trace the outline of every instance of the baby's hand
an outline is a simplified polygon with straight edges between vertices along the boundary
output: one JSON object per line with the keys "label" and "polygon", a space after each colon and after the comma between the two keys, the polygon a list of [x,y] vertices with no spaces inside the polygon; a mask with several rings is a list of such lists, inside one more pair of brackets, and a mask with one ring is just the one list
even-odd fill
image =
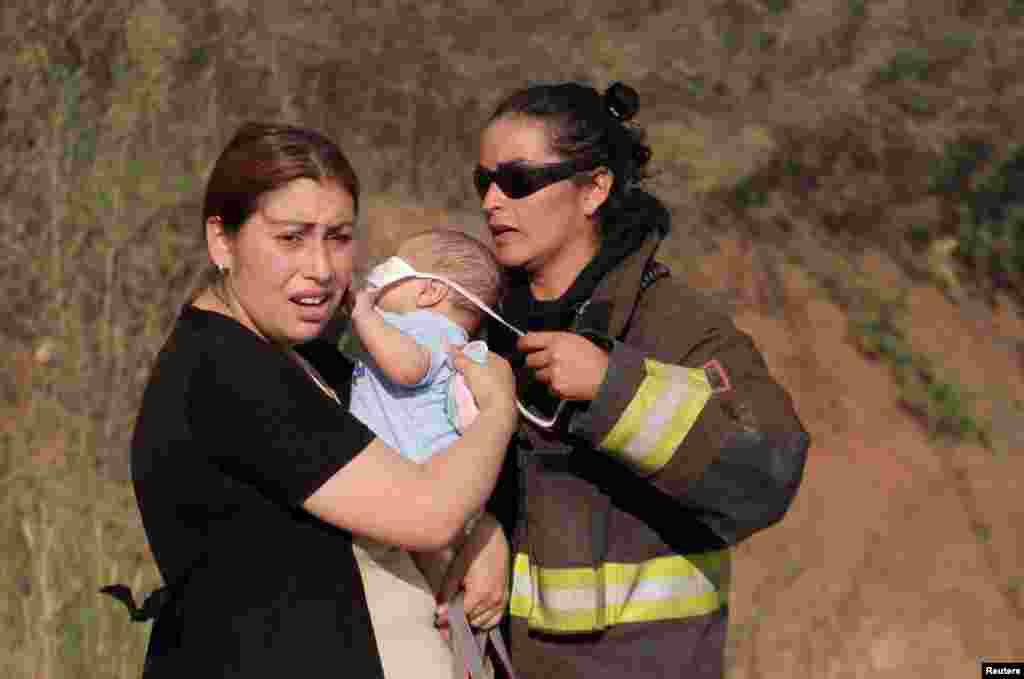
{"label": "baby's hand", "polygon": [[372,311],[376,300],[379,296],[381,291],[379,288],[368,286],[357,291],[353,294],[350,288],[348,298],[350,302],[349,307],[349,312],[352,319],[355,320]]}
{"label": "baby's hand", "polygon": [[460,350],[452,352],[453,364],[456,370],[463,374],[480,411],[493,407],[508,407],[514,414],[515,410],[515,381],[509,364],[506,360],[490,351],[482,365]]}
{"label": "baby's hand", "polygon": [[[480,412],[463,375],[457,372],[448,384],[446,404],[446,411],[449,421],[459,434],[464,434]],[[488,350],[486,343],[480,339],[461,346],[461,353],[480,365],[486,365]]]}

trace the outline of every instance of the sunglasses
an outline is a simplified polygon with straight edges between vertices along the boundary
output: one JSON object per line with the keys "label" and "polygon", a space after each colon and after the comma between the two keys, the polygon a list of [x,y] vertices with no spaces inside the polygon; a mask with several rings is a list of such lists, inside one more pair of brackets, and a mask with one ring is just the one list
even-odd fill
{"label": "sunglasses", "polygon": [[517,163],[504,163],[499,165],[496,170],[491,171],[478,165],[473,172],[474,183],[481,200],[486,195],[492,183],[496,183],[504,194],[510,198],[515,199],[526,197],[553,183],[567,179],[585,170],[579,168],[577,161],[570,160],[561,162],[532,167]]}

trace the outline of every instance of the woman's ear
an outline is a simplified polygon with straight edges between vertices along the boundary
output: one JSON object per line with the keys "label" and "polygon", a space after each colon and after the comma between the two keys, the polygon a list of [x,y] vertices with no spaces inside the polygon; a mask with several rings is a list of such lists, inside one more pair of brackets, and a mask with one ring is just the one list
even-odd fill
{"label": "woman's ear", "polygon": [[585,216],[589,217],[593,217],[597,211],[605,202],[609,197],[614,181],[614,174],[609,168],[603,167],[599,167],[591,176],[591,181],[586,187],[583,197],[583,211]]}
{"label": "woman's ear", "polygon": [[449,290],[448,285],[440,281],[432,279],[420,279],[423,284],[420,289],[417,296],[417,306],[420,308],[429,308],[437,305],[447,297]]}
{"label": "woman's ear", "polygon": [[206,222],[206,237],[209,255],[211,260],[220,271],[230,270],[233,266],[233,260],[230,235],[226,232],[222,219],[218,216],[210,216]]}

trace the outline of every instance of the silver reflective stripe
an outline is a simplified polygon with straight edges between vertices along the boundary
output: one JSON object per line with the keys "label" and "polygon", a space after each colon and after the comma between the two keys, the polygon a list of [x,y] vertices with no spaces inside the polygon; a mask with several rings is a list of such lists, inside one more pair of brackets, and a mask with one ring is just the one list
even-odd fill
{"label": "silver reflective stripe", "polygon": [[678,381],[674,380],[668,383],[657,400],[646,414],[646,422],[638,428],[622,450],[621,454],[639,467],[648,455],[655,449],[678,411],[693,397],[693,391],[685,375]]}
{"label": "silver reflective stripe", "polygon": [[512,588],[511,614],[528,619],[531,628],[562,632],[596,630],[623,622],[636,622],[684,618],[708,613],[718,609],[728,599],[729,559],[728,550],[718,552],[660,557],[638,564],[606,563],[600,568],[539,568],[531,564],[527,555],[522,552],[516,555]]}
{"label": "silver reflective stripe", "polygon": [[[691,597],[715,592],[719,589],[707,578],[699,575],[664,578],[645,579],[635,583],[612,585],[606,584],[604,606],[625,606],[631,603],[659,601],[680,597]],[[586,586],[567,588],[546,586],[541,588],[538,598],[539,605],[562,611],[592,610],[598,607],[596,588]],[[532,584],[527,576],[516,575],[512,594],[532,599]]]}
{"label": "silver reflective stripe", "polygon": [[598,447],[635,468],[642,476],[656,473],[668,463],[696,421],[711,395],[712,391],[704,370],[677,366],[648,359],[644,361],[646,376],[618,421]]}
{"label": "silver reflective stripe", "polygon": [[511,593],[513,597],[519,596],[528,599],[532,599],[533,588],[529,573],[515,569]]}

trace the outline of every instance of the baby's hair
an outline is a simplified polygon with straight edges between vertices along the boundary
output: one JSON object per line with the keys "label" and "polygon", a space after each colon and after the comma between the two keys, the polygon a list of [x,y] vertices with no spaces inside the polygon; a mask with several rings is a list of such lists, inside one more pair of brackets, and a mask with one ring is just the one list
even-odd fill
{"label": "baby's hair", "polygon": [[[431,229],[411,235],[399,247],[400,253],[406,253],[411,264],[418,270],[443,276],[457,283],[489,306],[494,307],[501,295],[503,282],[500,264],[489,248],[477,239],[463,232],[447,229]],[[452,303],[454,307],[477,314],[482,313],[478,306],[452,288]]]}

